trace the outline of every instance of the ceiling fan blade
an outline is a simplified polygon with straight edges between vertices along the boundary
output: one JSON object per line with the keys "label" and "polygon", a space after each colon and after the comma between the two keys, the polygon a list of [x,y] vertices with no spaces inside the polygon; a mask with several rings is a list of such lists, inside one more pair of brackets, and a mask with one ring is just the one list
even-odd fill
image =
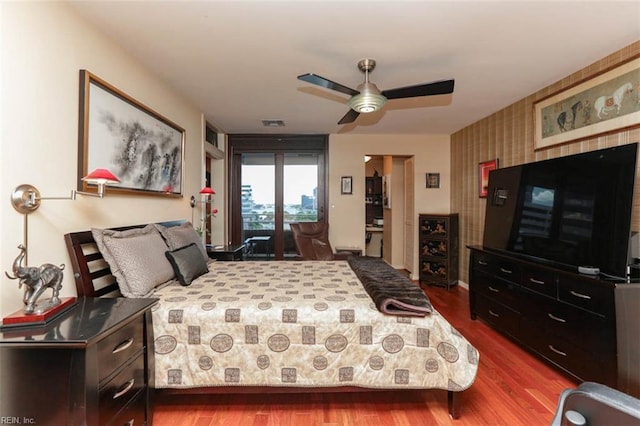
{"label": "ceiling fan blade", "polygon": [[388,99],[408,98],[413,97],[448,94],[453,92],[454,88],[454,79],[444,80],[430,83],[385,90],[380,93]]}
{"label": "ceiling fan blade", "polygon": [[343,93],[353,96],[361,92],[359,92],[346,86],[340,84],[327,79],[318,75],[312,73],[309,73],[298,76],[297,78],[303,81]]}
{"label": "ceiling fan blade", "polygon": [[342,124],[346,124],[354,122],[360,114],[360,113],[352,109],[350,109],[342,118],[338,123],[340,125]]}

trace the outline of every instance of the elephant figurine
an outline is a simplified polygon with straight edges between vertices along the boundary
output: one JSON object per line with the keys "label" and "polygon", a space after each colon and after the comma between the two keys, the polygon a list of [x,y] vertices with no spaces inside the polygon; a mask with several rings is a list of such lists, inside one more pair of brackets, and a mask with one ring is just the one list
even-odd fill
{"label": "elephant figurine", "polygon": [[33,314],[36,309],[36,303],[38,298],[50,287],[53,291],[53,295],[48,304],[47,309],[58,305],[62,302],[59,297],[59,293],[62,286],[64,264],[58,266],[48,263],[43,264],[39,267],[34,267],[22,266],[22,262],[26,255],[26,247],[21,244],[17,247],[20,251],[13,263],[13,277],[5,271],[6,276],[10,279],[19,279],[19,289],[23,284],[26,286],[23,299],[25,314]]}

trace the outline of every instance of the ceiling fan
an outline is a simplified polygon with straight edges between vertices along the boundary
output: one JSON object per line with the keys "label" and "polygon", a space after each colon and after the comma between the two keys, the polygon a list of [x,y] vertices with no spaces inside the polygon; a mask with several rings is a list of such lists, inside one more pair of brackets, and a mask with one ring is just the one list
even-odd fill
{"label": "ceiling fan", "polygon": [[348,87],[312,73],[303,74],[297,77],[300,80],[343,93],[351,95],[348,104],[351,109],[347,113],[337,124],[345,124],[354,122],[361,113],[369,113],[379,110],[385,103],[388,99],[394,99],[437,95],[453,93],[454,87],[454,81],[453,79],[415,85],[380,91],[376,85],[369,81],[369,73],[373,71],[376,65],[376,61],[372,59],[363,59],[358,62],[358,67],[365,75],[365,79],[363,83],[357,86],[357,90]]}

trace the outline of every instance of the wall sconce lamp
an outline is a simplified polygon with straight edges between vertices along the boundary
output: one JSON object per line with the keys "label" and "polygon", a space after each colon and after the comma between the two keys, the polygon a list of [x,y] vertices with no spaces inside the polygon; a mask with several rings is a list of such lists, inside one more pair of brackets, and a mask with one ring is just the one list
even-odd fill
{"label": "wall sconce lamp", "polygon": [[206,199],[203,201],[198,201],[195,196],[191,196],[190,202],[190,206],[193,208],[199,203],[206,203],[211,202],[211,196],[215,194],[215,191],[211,188],[206,186],[201,189],[199,193],[205,195]]}
{"label": "wall sconce lamp", "polygon": [[103,199],[106,185],[118,183],[119,179],[112,174],[109,170],[103,169],[97,169],[81,179],[89,184],[97,185],[97,193],[92,193],[74,190],[71,191],[70,197],[41,197],[39,190],[32,185],[28,184],[19,185],[14,191],[11,196],[12,205],[16,211],[25,215],[38,209],[42,200],[75,200],[77,194],[98,197]]}
{"label": "wall sconce lamp", "polygon": [[[24,215],[24,233],[23,238],[25,247],[28,247],[28,214],[36,210],[40,207],[42,200],[75,200],[77,194],[103,198],[105,194],[105,189],[106,185],[114,184],[120,182],[108,169],[96,169],[81,179],[91,185],[97,185],[97,193],[87,192],[72,190],[70,197],[41,197],[39,190],[32,185],[28,184],[19,185],[13,192],[11,196],[11,201],[15,210]],[[27,262],[27,255],[25,249],[25,265]]]}

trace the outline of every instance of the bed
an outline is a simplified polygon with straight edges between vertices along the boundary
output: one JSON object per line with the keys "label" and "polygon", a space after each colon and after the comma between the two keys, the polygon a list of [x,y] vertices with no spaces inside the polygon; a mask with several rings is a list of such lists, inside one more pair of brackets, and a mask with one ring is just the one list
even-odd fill
{"label": "bed", "polygon": [[[402,305],[388,304],[389,300],[413,300],[415,293],[408,287],[409,297],[395,298],[392,284],[407,282],[415,289],[420,289],[378,258],[375,264],[364,258],[347,261],[277,261],[207,262],[205,271],[185,285],[181,271],[172,263],[179,279],[174,278],[153,287],[147,295],[160,299],[152,310],[156,391],[173,393],[234,392],[260,391],[283,392],[355,391],[382,389],[438,389],[447,391],[449,413],[454,419],[459,416],[460,394],[475,381],[479,358],[478,351],[430,305],[409,304],[418,306],[417,310],[402,311]],[[92,230],[65,235],[79,297],[111,297],[129,293],[121,281],[134,282],[108,259],[114,253],[99,242],[103,237]],[[195,245],[180,247],[186,240],[172,241],[163,232],[164,244],[159,250],[166,253],[181,253],[187,248],[191,250],[186,262],[200,256]],[[149,229],[151,224],[98,231],[117,235]],[[189,228],[190,224],[174,222],[159,225],[166,233]],[[138,256],[128,246],[124,254],[128,261]]]}

